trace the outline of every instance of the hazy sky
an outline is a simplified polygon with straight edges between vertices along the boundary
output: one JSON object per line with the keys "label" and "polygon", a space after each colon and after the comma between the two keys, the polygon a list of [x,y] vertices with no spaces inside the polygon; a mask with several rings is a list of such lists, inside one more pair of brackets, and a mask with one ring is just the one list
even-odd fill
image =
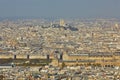
{"label": "hazy sky", "polygon": [[93,18],[98,17],[119,17],[120,19],[120,0],[0,0],[0,17],[12,17],[27,16],[44,17],[67,17],[65,18],[70,17],[95,17]]}

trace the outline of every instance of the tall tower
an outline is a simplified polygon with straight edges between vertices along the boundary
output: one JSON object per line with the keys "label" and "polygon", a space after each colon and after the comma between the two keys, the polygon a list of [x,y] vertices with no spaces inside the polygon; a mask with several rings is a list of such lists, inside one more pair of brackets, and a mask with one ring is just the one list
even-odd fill
{"label": "tall tower", "polygon": [[63,19],[60,19],[60,26],[65,26],[65,23]]}
{"label": "tall tower", "polygon": [[115,25],[116,30],[117,28],[118,30],[118,26],[119,27],[117,23]]}

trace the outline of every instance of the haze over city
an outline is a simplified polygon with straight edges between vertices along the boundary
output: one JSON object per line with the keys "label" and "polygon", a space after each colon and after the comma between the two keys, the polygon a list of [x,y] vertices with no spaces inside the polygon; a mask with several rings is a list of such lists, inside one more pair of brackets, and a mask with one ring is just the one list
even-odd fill
{"label": "haze over city", "polygon": [[120,9],[120,0],[0,0],[0,80],[120,80]]}
{"label": "haze over city", "polygon": [[120,6],[120,0],[0,0],[0,17],[48,17],[71,18],[102,18],[120,18],[120,10],[119,12]]}

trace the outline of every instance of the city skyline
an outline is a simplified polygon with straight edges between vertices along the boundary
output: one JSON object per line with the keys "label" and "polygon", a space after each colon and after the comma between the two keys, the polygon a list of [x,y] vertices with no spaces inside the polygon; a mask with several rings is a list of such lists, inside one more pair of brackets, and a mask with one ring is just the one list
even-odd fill
{"label": "city skyline", "polygon": [[70,18],[101,18],[120,18],[120,10],[119,12],[120,5],[120,1],[118,0],[98,0],[100,1],[95,0],[89,1],[91,0],[68,0],[70,1],[64,0],[33,0],[11,0],[13,1],[5,0],[0,0],[0,17],[50,17],[57,18],[55,17]]}

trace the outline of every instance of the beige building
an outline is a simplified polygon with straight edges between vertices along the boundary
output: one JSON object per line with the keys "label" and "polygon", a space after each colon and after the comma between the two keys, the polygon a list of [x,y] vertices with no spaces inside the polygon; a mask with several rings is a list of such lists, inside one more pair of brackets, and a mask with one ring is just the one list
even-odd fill
{"label": "beige building", "polygon": [[54,64],[52,65],[60,66],[64,63],[66,65],[83,65],[90,66],[88,65],[101,66],[106,66],[110,67],[115,66],[120,66],[120,53],[113,53],[115,54],[109,53],[91,53],[77,54],[68,54],[64,53],[62,56],[62,59],[54,59],[52,63]]}

